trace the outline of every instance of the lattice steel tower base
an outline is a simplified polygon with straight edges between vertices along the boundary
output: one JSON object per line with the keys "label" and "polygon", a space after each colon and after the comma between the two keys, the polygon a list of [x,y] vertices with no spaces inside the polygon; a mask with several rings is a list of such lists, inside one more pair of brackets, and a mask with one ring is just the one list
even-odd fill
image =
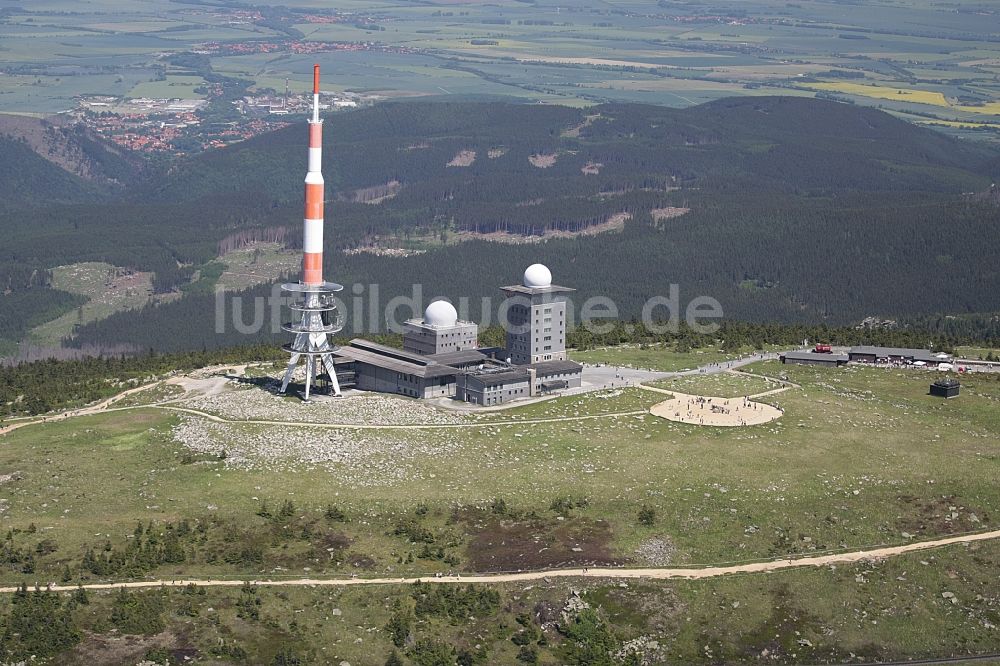
{"label": "lattice steel tower base", "polygon": [[335,283],[324,282],[316,285],[308,285],[301,283],[287,283],[282,285],[282,290],[292,295],[293,299],[289,306],[292,311],[301,313],[300,320],[283,324],[282,329],[295,334],[294,342],[282,346],[284,350],[290,353],[290,359],[279,392],[285,393],[301,356],[306,358],[306,370],[304,399],[309,400],[312,387],[325,369],[332,394],[336,396],[342,396],[335,368],[333,355],[337,348],[327,337],[343,330],[343,319],[335,302],[335,293],[342,291],[343,286]]}

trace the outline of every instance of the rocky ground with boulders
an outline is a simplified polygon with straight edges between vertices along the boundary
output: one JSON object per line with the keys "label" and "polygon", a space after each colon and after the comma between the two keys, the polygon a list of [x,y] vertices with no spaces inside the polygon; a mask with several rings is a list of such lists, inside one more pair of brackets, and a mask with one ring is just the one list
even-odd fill
{"label": "rocky ground with boulders", "polygon": [[297,397],[277,394],[274,386],[268,384],[263,387],[254,386],[237,388],[191,398],[177,404],[181,406],[208,412],[231,420],[266,420],[353,425],[442,425],[462,423],[467,420],[461,415],[440,410],[424,401],[377,393],[350,392],[343,397],[317,396],[307,403]]}

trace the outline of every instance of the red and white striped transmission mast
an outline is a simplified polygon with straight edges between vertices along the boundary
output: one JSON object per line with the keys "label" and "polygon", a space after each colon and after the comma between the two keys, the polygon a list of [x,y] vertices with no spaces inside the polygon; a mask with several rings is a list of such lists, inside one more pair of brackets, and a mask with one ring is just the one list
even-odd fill
{"label": "red and white striped transmission mast", "polygon": [[335,345],[331,344],[328,336],[338,333],[343,327],[343,318],[337,307],[335,294],[343,290],[343,285],[323,281],[324,182],[321,171],[322,159],[322,120],[319,115],[319,65],[314,65],[313,78],[313,105],[309,128],[308,168],[305,180],[305,206],[303,240],[303,269],[301,282],[282,284],[282,290],[291,295],[290,310],[300,313],[299,320],[281,325],[283,329],[295,334],[294,341],[282,347],[290,354],[290,359],[279,391],[285,393],[300,359],[305,358],[305,380],[304,399],[308,401],[312,387],[325,369],[332,394],[341,395],[334,362]]}

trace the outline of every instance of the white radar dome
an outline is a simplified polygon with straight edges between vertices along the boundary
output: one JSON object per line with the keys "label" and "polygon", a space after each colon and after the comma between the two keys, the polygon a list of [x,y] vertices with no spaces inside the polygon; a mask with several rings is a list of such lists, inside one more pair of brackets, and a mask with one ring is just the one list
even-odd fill
{"label": "white radar dome", "polygon": [[523,286],[533,288],[550,287],[552,283],[552,276],[550,270],[543,264],[537,263],[531,265],[525,270],[523,278]]}
{"label": "white radar dome", "polygon": [[458,317],[457,311],[453,305],[447,301],[443,300],[438,300],[429,304],[425,310],[424,315],[424,324],[436,327],[450,327],[456,324]]}

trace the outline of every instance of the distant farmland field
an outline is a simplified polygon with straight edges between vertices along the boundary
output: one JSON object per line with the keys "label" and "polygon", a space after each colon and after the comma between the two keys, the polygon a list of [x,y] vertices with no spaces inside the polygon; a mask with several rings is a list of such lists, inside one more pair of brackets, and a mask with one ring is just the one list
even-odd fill
{"label": "distant farmland field", "polygon": [[833,82],[831,83],[816,83],[805,86],[809,89],[838,92],[875,98],[909,102],[947,107],[951,106],[942,93],[923,90],[910,89],[893,86],[874,84],[862,84]]}
{"label": "distant farmland field", "polygon": [[205,80],[201,76],[168,75],[166,80],[148,81],[137,84],[129,93],[129,97],[137,98],[141,97],[154,98],[199,99],[204,96],[194,91],[196,88],[205,84]]}
{"label": "distant farmland field", "polygon": [[251,91],[264,89],[306,91],[311,63],[323,64],[327,90],[363,92],[388,98],[431,97],[513,97],[529,101],[577,106],[610,102],[638,102],[682,108],[727,96],[770,95],[832,95],[856,104],[878,106],[905,119],[933,126],[943,132],[987,139],[1000,123],[1000,85],[996,77],[1000,51],[989,30],[992,9],[960,11],[919,0],[862,3],[845,14],[837,4],[808,0],[792,3],[769,0],[727,1],[706,11],[697,5],[599,2],[584,0],[565,7],[510,2],[457,4],[449,0],[434,0],[418,5],[402,0],[388,0],[375,7],[353,0],[294,0],[261,14],[232,7],[206,7],[158,0],[88,3],[85,20],[73,14],[75,5],[64,0],[44,0],[8,9],[0,19],[3,62],[12,64],[0,81],[0,112],[49,113],[71,108],[80,94],[194,98],[195,79],[209,71],[191,61],[179,69],[169,64],[172,54],[194,51],[210,63],[211,71],[248,82]]}

